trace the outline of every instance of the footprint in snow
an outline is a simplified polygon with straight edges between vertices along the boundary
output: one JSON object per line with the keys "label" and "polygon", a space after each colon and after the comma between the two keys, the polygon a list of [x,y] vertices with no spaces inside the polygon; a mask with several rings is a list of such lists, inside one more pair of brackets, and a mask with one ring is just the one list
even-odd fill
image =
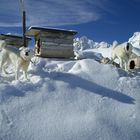
{"label": "footprint in snow", "polygon": [[12,127],[12,122],[9,118],[5,111],[2,109],[1,112],[1,124],[4,125],[9,125],[7,126]]}

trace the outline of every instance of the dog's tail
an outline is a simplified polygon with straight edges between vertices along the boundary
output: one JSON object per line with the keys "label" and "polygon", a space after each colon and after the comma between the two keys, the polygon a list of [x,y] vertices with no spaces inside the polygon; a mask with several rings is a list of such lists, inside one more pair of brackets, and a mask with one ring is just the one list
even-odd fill
{"label": "dog's tail", "polygon": [[114,50],[118,44],[118,42],[117,41],[113,41],[112,48]]}
{"label": "dog's tail", "polygon": [[6,46],[6,42],[4,40],[0,40],[0,50],[1,50]]}

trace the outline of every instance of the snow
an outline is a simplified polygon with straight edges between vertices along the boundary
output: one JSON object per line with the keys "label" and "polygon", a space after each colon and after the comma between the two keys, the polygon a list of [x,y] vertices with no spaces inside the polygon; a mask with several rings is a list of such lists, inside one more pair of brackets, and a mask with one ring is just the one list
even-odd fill
{"label": "snow", "polygon": [[86,48],[82,49],[76,50],[79,54],[79,60],[53,59],[33,58],[34,65],[31,63],[28,71],[29,80],[23,80],[22,76],[20,77],[20,81],[15,81],[13,73],[6,77],[0,75],[0,140],[54,140],[140,140],[140,116],[139,118],[140,110],[140,72],[128,73],[109,64],[100,64],[97,60],[103,56],[106,57],[110,57],[111,52],[111,48],[106,47]]}
{"label": "snow", "polygon": [[132,52],[138,56],[140,56],[140,48],[136,48],[134,46]]}
{"label": "snow", "polygon": [[134,47],[139,48],[140,48],[140,32],[135,32],[131,38],[128,39],[130,40],[128,40]]}
{"label": "snow", "polygon": [[101,48],[107,48],[111,46],[111,45],[106,42],[102,41],[103,42],[96,42],[92,40],[87,38],[86,36],[83,36],[79,38],[75,38],[74,41],[74,46],[75,50],[82,50],[82,51],[86,49]]}

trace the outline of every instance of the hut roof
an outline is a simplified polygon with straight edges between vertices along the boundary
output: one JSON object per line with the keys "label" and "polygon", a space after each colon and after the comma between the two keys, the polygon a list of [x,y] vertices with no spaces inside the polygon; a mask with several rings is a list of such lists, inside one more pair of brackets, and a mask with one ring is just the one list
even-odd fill
{"label": "hut roof", "polygon": [[[2,40],[6,40],[6,41],[9,45],[22,46],[23,44],[23,37],[18,35],[8,34],[0,34],[0,39]],[[28,41],[32,39],[28,37],[27,38],[26,36],[26,41]]]}
{"label": "hut roof", "polygon": [[30,26],[32,27],[29,27],[28,31],[26,33],[27,36],[35,36],[39,34],[41,32],[45,32],[58,33],[63,33],[71,35],[73,35],[77,34],[77,32],[73,30],[68,30],[55,28],[41,27],[36,27]]}
{"label": "hut roof", "polygon": [[[4,39],[2,40],[7,39],[9,38],[10,39],[23,39],[23,36],[10,34],[0,34],[0,39]],[[27,37],[26,38],[26,39],[31,40],[31,38]]]}

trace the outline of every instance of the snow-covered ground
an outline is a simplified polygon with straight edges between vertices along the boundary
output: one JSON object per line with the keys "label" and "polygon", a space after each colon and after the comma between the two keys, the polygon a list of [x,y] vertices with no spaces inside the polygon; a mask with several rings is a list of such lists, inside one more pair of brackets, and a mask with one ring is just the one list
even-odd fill
{"label": "snow-covered ground", "polygon": [[110,57],[111,48],[105,47],[99,48],[90,48],[82,50],[80,48],[80,53],[83,59],[79,60],[48,59],[38,58],[34,58],[35,64],[30,64],[29,71],[29,80],[27,81],[22,80],[22,75],[20,81],[14,81],[14,75],[11,74],[9,77],[0,77],[0,140],[140,140],[140,116],[139,118],[140,110],[140,71],[136,71],[135,73],[128,73],[111,65],[107,64],[105,65],[95,61],[102,56],[106,57]]}

